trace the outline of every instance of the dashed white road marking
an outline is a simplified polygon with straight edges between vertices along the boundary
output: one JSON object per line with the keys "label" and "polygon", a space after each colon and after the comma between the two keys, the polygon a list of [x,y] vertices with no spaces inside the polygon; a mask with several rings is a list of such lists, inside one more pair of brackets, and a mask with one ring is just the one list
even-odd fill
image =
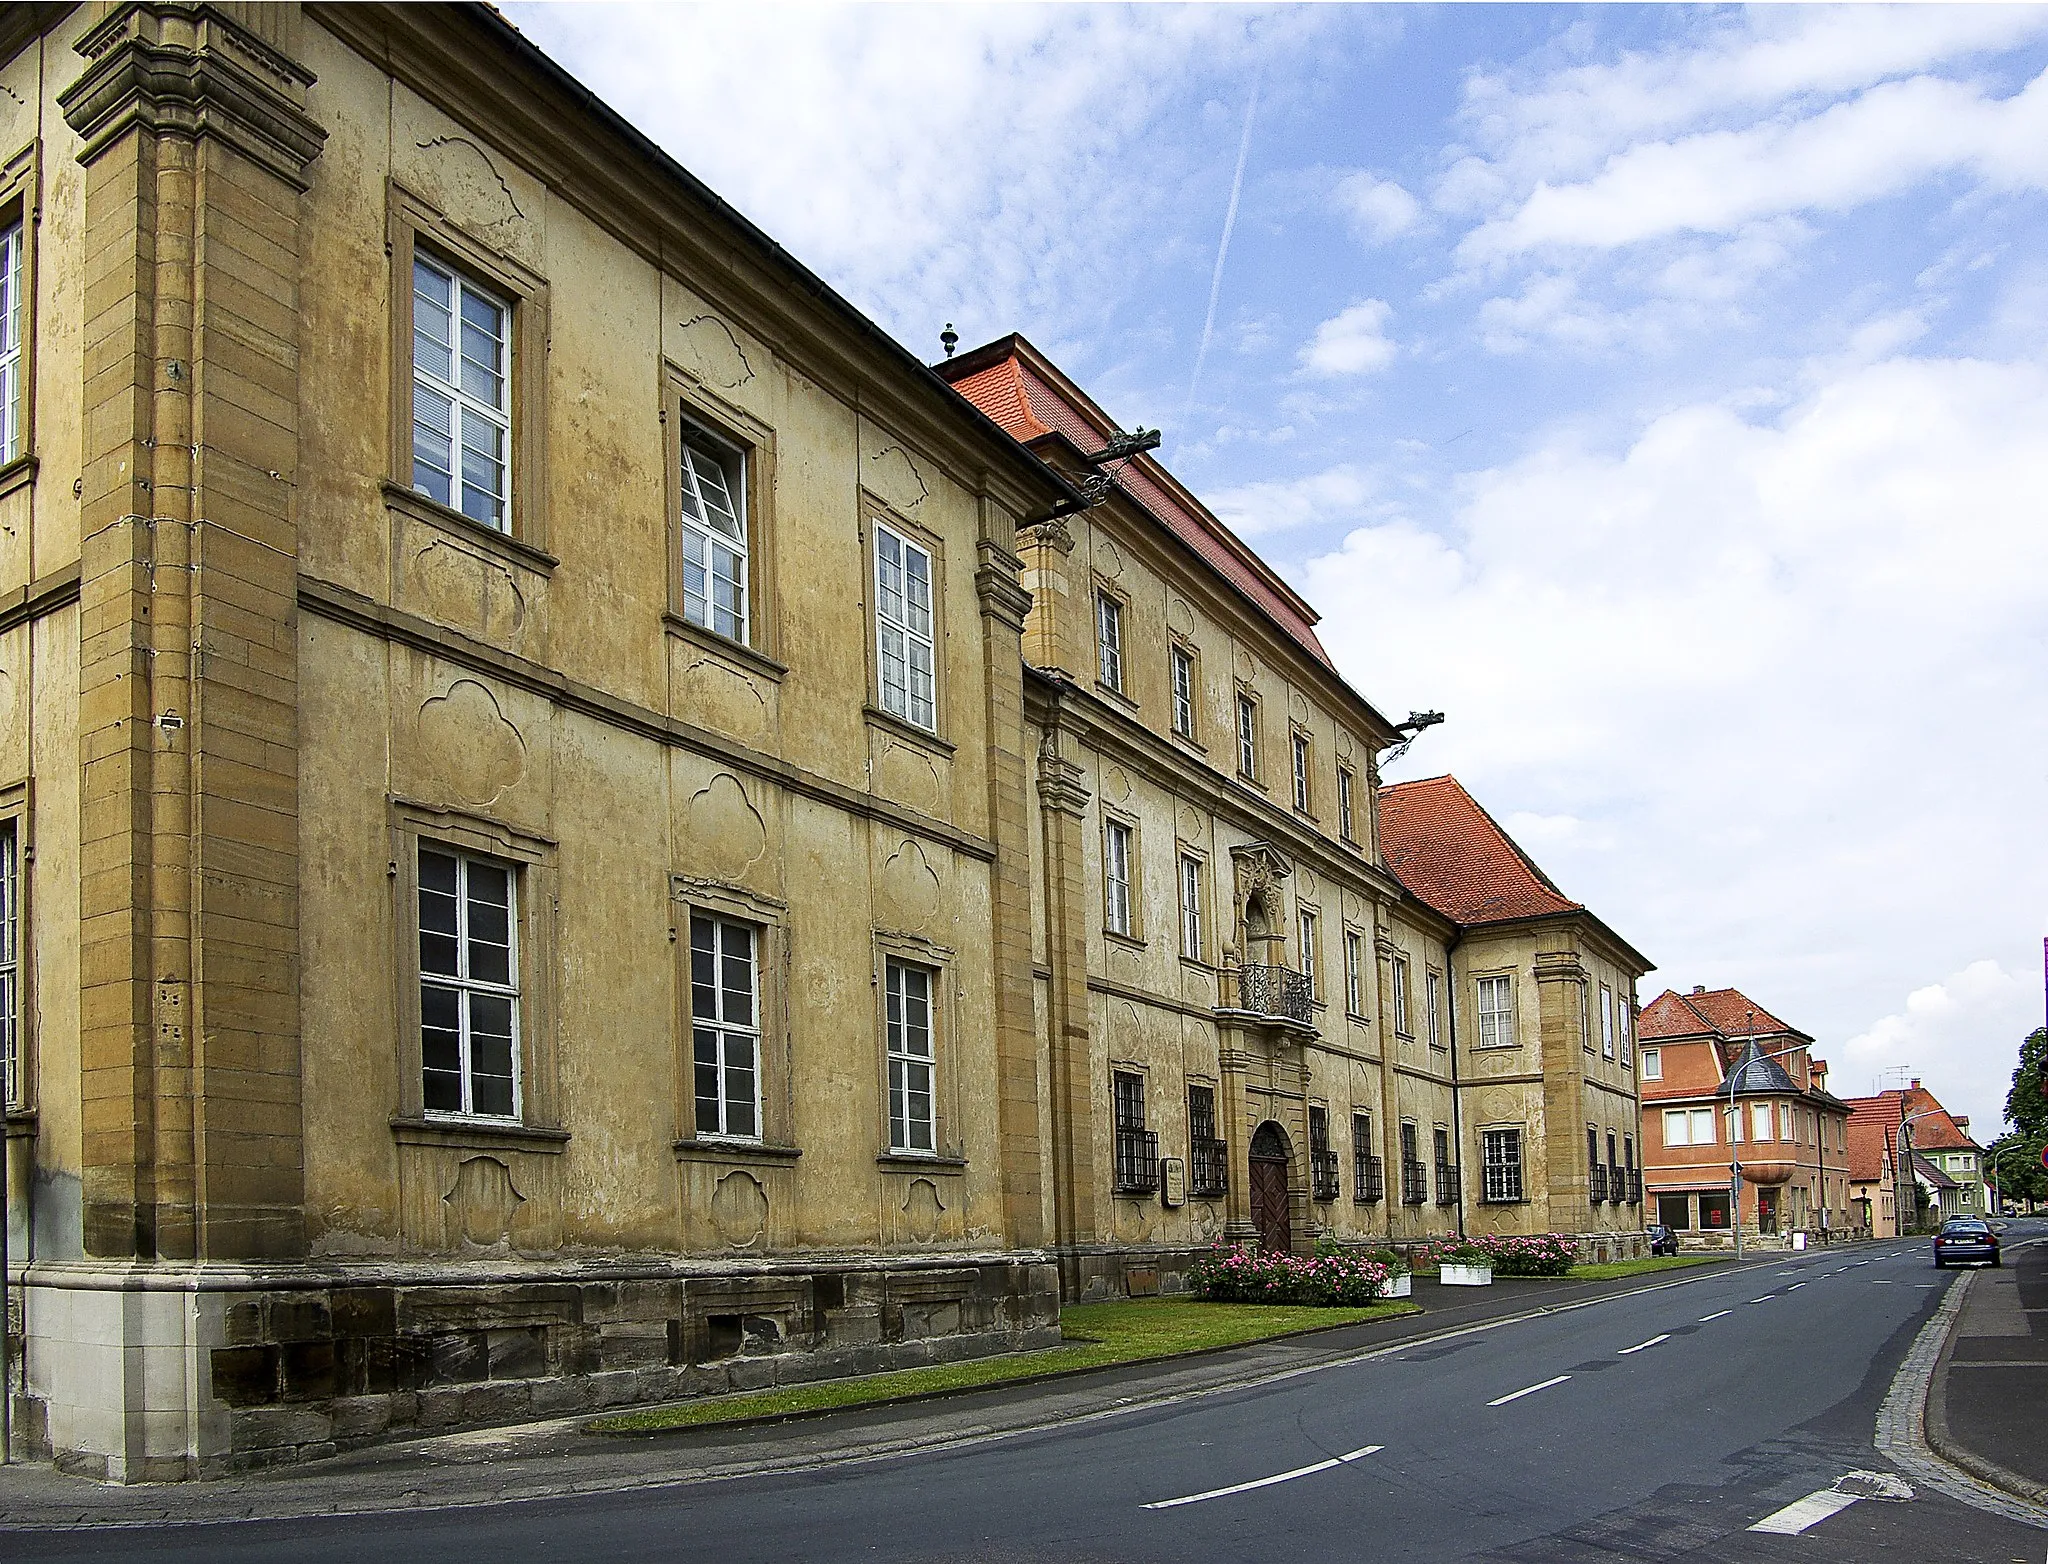
{"label": "dashed white road marking", "polygon": [[1873,1279],[1871,1285],[1892,1285],[1895,1283],[1890,1279]]}
{"label": "dashed white road marking", "polygon": [[1802,1287],[1807,1284],[1804,1281],[1790,1284],[1786,1290],[1788,1292]]}
{"label": "dashed white road marking", "polygon": [[1495,1399],[1486,1404],[1490,1407],[1499,1407],[1524,1397],[1565,1382],[1572,1377],[1567,1374],[1554,1377]]}
{"label": "dashed white road marking", "polygon": [[1767,1294],[1762,1297],[1750,1300],[1750,1304],[1758,1304],[1772,1300],[1777,1294]]}
{"label": "dashed white road marking", "polygon": [[1749,1527],[1749,1531],[1787,1535],[1797,1535],[1858,1501],[1859,1496],[1841,1493],[1831,1488],[1820,1490],[1784,1507]]}
{"label": "dashed white road marking", "polygon": [[1149,1510],[1162,1510],[1260,1489],[1332,1469],[1361,1459],[1384,1449],[1382,1445],[1369,1445],[1350,1452],[1296,1469],[1255,1480],[1190,1495],[1145,1504],[1140,1507]]}
{"label": "dashed white road marking", "polygon": [[1617,1352],[1617,1356],[1634,1354],[1670,1339],[1669,1333],[1662,1333],[1627,1349],[1621,1349]]}
{"label": "dashed white road marking", "polygon": [[1706,1323],[1727,1316],[1733,1312],[1729,1309],[1724,1309],[1700,1318],[1700,1323]]}

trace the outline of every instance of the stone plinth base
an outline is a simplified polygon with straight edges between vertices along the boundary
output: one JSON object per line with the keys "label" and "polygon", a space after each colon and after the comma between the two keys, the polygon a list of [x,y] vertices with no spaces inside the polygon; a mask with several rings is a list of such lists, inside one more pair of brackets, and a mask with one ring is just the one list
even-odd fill
{"label": "stone plinth base", "polygon": [[1058,1341],[1058,1273],[1046,1254],[1033,1253],[611,1264],[368,1264],[292,1267],[36,1264],[25,1275],[24,1389],[16,1397],[16,1454],[97,1478],[128,1482],[198,1478],[320,1456],[394,1437],[779,1385],[1053,1345]]}

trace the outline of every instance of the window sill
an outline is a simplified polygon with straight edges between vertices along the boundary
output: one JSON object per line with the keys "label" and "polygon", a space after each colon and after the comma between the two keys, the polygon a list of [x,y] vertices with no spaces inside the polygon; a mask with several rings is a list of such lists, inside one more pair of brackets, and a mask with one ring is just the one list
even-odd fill
{"label": "window sill", "polygon": [[945,757],[952,757],[957,747],[934,732],[872,705],[864,705],[863,716],[871,726],[879,727],[890,733]]}
{"label": "window sill", "polygon": [[18,457],[0,469],[0,498],[33,483],[39,470],[39,459],[31,452]]}
{"label": "window sill", "polygon": [[715,655],[728,658],[742,665],[746,670],[779,683],[788,674],[787,666],[755,648],[702,627],[671,611],[663,611],[662,622],[668,634],[687,641]]}
{"label": "window sill", "polygon": [[480,524],[460,511],[444,505],[415,490],[387,480],[380,486],[388,508],[477,544],[508,562],[549,577],[560,564],[559,558],[512,535]]}
{"label": "window sill", "polygon": [[1173,741],[1184,748],[1196,754],[1206,756],[1209,752],[1207,747],[1193,734],[1174,730],[1169,734]]}
{"label": "window sill", "polygon": [[1143,951],[1146,947],[1146,941],[1140,936],[1104,928],[1103,933],[1105,940],[1135,951]]}
{"label": "window sill", "polygon": [[1211,977],[1215,976],[1217,970],[1214,965],[1199,957],[1191,957],[1183,953],[1179,959],[1183,967],[1200,972]]}
{"label": "window sill", "polygon": [[429,1146],[449,1146],[462,1149],[511,1150],[559,1154],[572,1136],[566,1128],[497,1121],[454,1118],[394,1116],[390,1121],[395,1141],[402,1145]]}
{"label": "window sill", "polygon": [[38,1117],[36,1108],[28,1106],[18,1106],[7,1109],[4,1116],[6,1139],[32,1140],[38,1135]]}
{"label": "window sill", "polygon": [[674,1142],[673,1150],[677,1161],[698,1162],[741,1162],[792,1163],[802,1155],[801,1149],[795,1146],[743,1140],[685,1138]]}
{"label": "window sill", "polygon": [[963,1156],[902,1150],[891,1150],[877,1154],[877,1165],[885,1168],[930,1170],[950,1175],[963,1174],[967,1167],[967,1159]]}
{"label": "window sill", "polygon": [[1098,696],[1134,715],[1142,711],[1139,702],[1123,690],[1098,679],[1095,684],[1095,690]]}

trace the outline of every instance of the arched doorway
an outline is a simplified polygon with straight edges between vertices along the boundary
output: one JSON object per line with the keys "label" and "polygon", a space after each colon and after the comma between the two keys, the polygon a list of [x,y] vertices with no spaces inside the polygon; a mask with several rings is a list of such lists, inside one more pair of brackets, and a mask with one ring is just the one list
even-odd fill
{"label": "arched doorway", "polygon": [[1268,1121],[1258,1128],[1249,1147],[1249,1190],[1251,1219],[1262,1247],[1281,1253],[1291,1250],[1291,1227],[1289,1189],[1290,1148],[1287,1137],[1278,1124]]}

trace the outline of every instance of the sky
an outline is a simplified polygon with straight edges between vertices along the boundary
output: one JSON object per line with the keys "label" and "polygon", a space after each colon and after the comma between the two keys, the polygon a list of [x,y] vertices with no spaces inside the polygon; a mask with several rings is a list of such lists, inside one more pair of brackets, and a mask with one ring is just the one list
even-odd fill
{"label": "sky", "polygon": [[1128,426],[1162,427],[1164,461],[1322,610],[1322,636],[1349,681],[1385,712],[1446,711],[1388,777],[1455,773],[1559,883],[1657,963],[1641,993],[1734,985],[1816,1040],[1842,1096],[1915,1075],[1990,1138],[2023,1034],[2042,1023],[2048,844],[2048,7],[884,6],[509,5],[524,32],[912,350],[933,359],[948,321],[966,346],[1019,330]]}

